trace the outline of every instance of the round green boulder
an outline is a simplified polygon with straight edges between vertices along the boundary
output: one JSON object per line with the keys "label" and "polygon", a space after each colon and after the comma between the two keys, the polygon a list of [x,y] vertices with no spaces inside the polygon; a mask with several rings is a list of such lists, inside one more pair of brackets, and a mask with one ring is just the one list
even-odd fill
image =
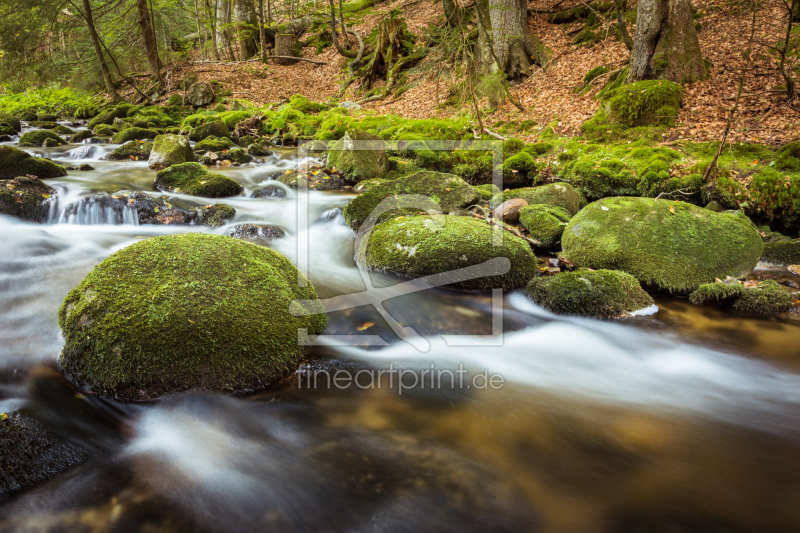
{"label": "round green boulder", "polygon": [[[297,343],[302,330],[313,336],[324,331],[328,320],[311,284],[297,284],[303,277],[287,258],[270,249],[226,236],[192,233],[146,239],[120,250],[101,263],[66,297],[57,316],[66,341],[59,361],[65,375],[100,394],[127,400],[142,400],[185,389],[237,392],[260,388],[295,368],[306,350]],[[290,315],[289,306],[296,300],[304,300],[307,310],[318,313],[304,316]]]}
{"label": "round green boulder", "polygon": [[[432,216],[399,216],[381,223],[374,227],[368,237],[361,240],[356,255],[356,261],[361,269],[395,273],[411,279],[435,274],[456,272],[463,268],[482,264],[497,258],[507,258],[511,267],[505,270],[509,263],[494,261],[482,268],[475,279],[467,279],[446,283],[451,288],[486,291],[496,288],[509,290],[523,287],[537,272],[537,260],[526,241],[481,220],[462,216],[436,215]],[[449,274],[450,279],[456,279]]]}
{"label": "round green boulder", "polygon": [[236,180],[222,174],[210,172],[200,164],[195,162],[189,162],[170,166],[164,170],[159,171],[156,175],[155,184],[158,189],[163,191],[178,192],[185,194],[210,198],[216,198],[234,196],[240,194],[243,189]]}
{"label": "round green boulder", "polygon": [[639,283],[633,276],[620,271],[579,269],[578,271],[563,273],[553,276],[538,277],[531,280],[527,287],[527,294],[536,304],[551,312],[562,315],[570,315],[603,318],[623,318],[635,311],[647,308],[655,304],[652,299],[642,288]]}
{"label": "round green boulder", "polygon": [[564,229],[571,218],[570,213],[562,208],[544,204],[534,204],[522,208],[519,214],[520,222],[528,231],[532,239],[539,241],[543,247],[552,249],[559,247],[560,242]]}
{"label": "round green boulder", "polygon": [[634,276],[644,285],[673,292],[686,293],[696,290],[700,285],[729,277],[741,277],[751,272],[762,255],[764,245],[760,236],[748,218],[718,213],[683,202],[627,197],[604,198],[589,205],[572,218],[562,235],[562,255],[576,265],[596,269],[621,270]]}

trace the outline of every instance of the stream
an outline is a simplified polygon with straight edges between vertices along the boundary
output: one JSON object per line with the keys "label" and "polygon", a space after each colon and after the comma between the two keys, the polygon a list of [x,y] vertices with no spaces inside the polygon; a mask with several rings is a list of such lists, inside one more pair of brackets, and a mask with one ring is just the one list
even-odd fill
{"label": "stream", "polygon": [[[0,215],[0,413],[27,406],[60,435],[86,448],[88,460],[45,482],[0,501],[0,531],[283,532],[555,532],[559,533],[798,532],[800,521],[800,314],[757,319],[714,307],[695,307],[685,298],[654,294],[659,311],[619,321],[559,317],[540,309],[517,290],[493,301],[492,295],[430,288],[384,301],[390,317],[426,340],[424,351],[397,336],[375,307],[367,305],[330,313],[327,336],[309,349],[309,363],[283,382],[247,396],[186,393],[139,405],[94,398],[89,409],[77,406],[67,385],[50,372],[64,343],[57,325],[57,310],[68,291],[109,255],[141,239],[182,232],[227,233],[236,223],[279,226],[286,235],[267,244],[306,271],[320,298],[364,292],[366,285],[353,259],[354,234],[339,213],[353,195],[345,191],[299,191],[283,186],[285,198],[249,198],[275,174],[315,160],[301,160],[288,148],[258,163],[218,169],[244,186],[244,196],[214,200],[168,195],[203,203],[225,202],[237,209],[235,219],[222,227],[139,224],[134,208],[115,209],[94,198],[140,190],[158,197],[145,161],[102,161],[114,144],[25,149],[67,166],[89,163],[96,169],[45,181],[59,191],[46,224],[33,224]],[[326,379],[312,382],[314,370],[361,372],[371,386],[340,387]],[[800,280],[783,269],[758,267],[759,276]],[[370,274],[376,288],[403,282],[390,276]],[[376,340],[369,347],[339,341],[360,335]],[[39,385],[28,392],[17,377],[30,374]],[[388,369],[406,372],[404,381],[389,383]],[[433,376],[463,376],[463,380],[432,384]]]}

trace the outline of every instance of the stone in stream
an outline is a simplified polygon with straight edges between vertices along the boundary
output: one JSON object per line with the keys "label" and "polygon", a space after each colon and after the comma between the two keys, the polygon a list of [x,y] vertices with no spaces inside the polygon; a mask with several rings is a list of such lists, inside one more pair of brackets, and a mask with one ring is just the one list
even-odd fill
{"label": "stone in stream", "polygon": [[381,137],[361,130],[352,129],[347,131],[342,138],[333,144],[328,155],[327,168],[339,170],[348,180],[357,181],[384,177],[388,169],[388,162],[385,151],[385,142]]}
{"label": "stone in stream", "polygon": [[13,140],[11,136],[8,135],[4,135],[0,134],[0,142],[10,142]]}
{"label": "stone in stream", "polygon": [[211,135],[196,143],[193,150],[207,152],[219,152],[230,149],[237,145],[230,139],[226,137],[219,137]]}
{"label": "stone in stream", "polygon": [[171,166],[157,173],[154,182],[156,187],[160,190],[210,198],[215,198],[235,196],[241,193],[243,189],[236,181],[222,174],[210,172],[202,164],[191,162]]}
{"label": "stone in stream", "polygon": [[47,139],[51,139],[60,144],[68,144],[65,140],[58,135],[52,132],[43,130],[37,130],[35,131],[31,131],[24,134],[20,137],[19,142],[20,146],[43,146]]}
{"label": "stone in stream", "polygon": [[85,129],[87,130],[81,130],[71,137],[70,140],[73,143],[80,143],[95,136],[95,134],[91,130]]}
{"label": "stone in stream", "polygon": [[48,219],[50,208],[57,196],[57,191],[35,177],[20,177],[9,180],[5,179],[0,180],[0,213],[28,221],[37,222],[44,222]]}
{"label": "stone in stream", "polygon": [[[292,371],[302,359],[306,348],[298,343],[299,332],[315,335],[323,332],[328,320],[311,283],[298,284],[299,272],[286,257],[270,249],[230,237],[197,233],[148,238],[125,248],[108,257],[66,296],[57,316],[66,341],[59,361],[65,374],[81,385],[90,387],[97,393],[127,400],[142,400],[187,389],[234,392],[258,389]],[[309,302],[294,305],[292,314],[288,309],[295,299]],[[296,316],[304,304],[310,315]]]}
{"label": "stone in stream", "polygon": [[620,270],[634,275],[643,285],[679,293],[690,293],[703,284],[728,277],[741,277],[750,273],[761,258],[764,246],[761,237],[748,218],[725,213],[718,213],[683,202],[629,197],[604,198],[589,205],[572,218],[565,230],[562,239],[563,256],[575,265],[596,269]]}
{"label": "stone in stream", "polygon": [[565,209],[544,204],[535,204],[523,208],[519,213],[520,222],[530,233],[531,238],[541,243],[542,247],[551,249],[558,248],[564,230],[571,217],[570,213]]}
{"label": "stone in stream", "polygon": [[195,107],[200,107],[208,105],[214,101],[214,92],[210,85],[204,82],[198,82],[191,83],[186,96],[186,102]]}
{"label": "stone in stream", "polygon": [[281,228],[273,226],[263,226],[252,224],[239,224],[228,230],[227,235],[236,238],[258,243],[259,242],[268,242],[285,236],[285,232]]}
{"label": "stone in stream", "polygon": [[61,472],[84,461],[87,457],[84,451],[56,437],[46,430],[39,422],[28,416],[16,413],[8,414],[0,412],[0,497],[5,496],[48,479]]}
{"label": "stone in stream", "polygon": [[[387,208],[386,212],[379,215],[375,223],[397,214],[419,214],[422,209],[438,205],[445,214],[460,208],[471,206],[480,200],[480,194],[460,177],[450,174],[428,171],[422,171],[414,174],[376,185],[350,201],[343,211],[346,223],[353,229],[358,229],[381,203],[388,198],[391,205],[384,204]],[[417,197],[408,198],[404,195],[426,196],[427,200],[423,206]]]}
{"label": "stone in stream", "polygon": [[17,130],[15,130],[12,126],[5,122],[0,121],[0,135],[9,136],[15,135],[17,134]]}
{"label": "stone in stream", "polygon": [[286,196],[286,190],[280,186],[273,184],[269,184],[253,192],[251,195],[252,198],[282,198]]}
{"label": "stone in stream", "polygon": [[131,160],[136,161],[147,160],[154,144],[135,140],[132,140],[118,147],[103,157],[104,160],[119,161]]}
{"label": "stone in stream", "polygon": [[496,219],[504,222],[515,223],[519,220],[520,214],[520,210],[529,204],[524,199],[518,198],[505,201],[496,208],[494,210],[492,216]]}
{"label": "stone in stream", "polygon": [[59,177],[68,175],[66,169],[62,166],[55,163],[48,159],[33,156],[29,153],[10,146],[0,146],[0,178],[15,178],[19,176],[28,176],[32,175],[41,179]]}
{"label": "stone in stream", "polygon": [[710,304],[729,305],[735,310],[752,314],[769,315],[782,313],[790,310],[793,306],[791,294],[774,280],[759,282],[750,286],[730,278],[724,281],[702,285],[689,296],[690,302],[695,305],[706,305]]}
{"label": "stone in stream", "polygon": [[132,140],[136,140],[155,139],[158,135],[157,131],[150,129],[135,127],[131,127],[124,129],[117,133],[112,138],[112,143],[117,144],[123,144]]}
{"label": "stone in stream", "polygon": [[571,315],[610,319],[628,317],[632,312],[654,306],[653,299],[642,289],[638,281],[632,276],[623,272],[608,270],[596,270],[580,269],[574,272],[561,273],[554,276],[534,277],[527,285],[526,293],[536,304],[547,310],[560,315]]}
{"label": "stone in stream", "polygon": [[13,115],[6,113],[0,113],[0,121],[8,124],[13,127],[16,132],[20,132],[22,128],[20,119],[13,116]]}
{"label": "stone in stream", "polygon": [[344,184],[341,175],[323,170],[298,169],[287,171],[277,177],[277,181],[291,187],[304,190],[308,189],[323,190],[330,190],[341,189]]}
{"label": "stone in stream", "polygon": [[179,135],[165,134],[156,136],[148,160],[148,167],[152,170],[162,170],[172,165],[195,161],[195,157],[187,137]]}
{"label": "stone in stream", "polygon": [[[447,284],[451,288],[487,291],[497,287],[509,290],[524,287],[531,278],[538,273],[537,261],[528,242],[483,221],[469,217],[441,215],[427,216],[396,216],[373,227],[368,238],[363,238],[356,252],[356,261],[359,267],[365,270],[395,273],[409,278],[414,278],[453,271],[480,264],[495,258],[506,258],[505,266],[510,268],[503,274],[491,267],[484,267],[481,277]],[[502,237],[502,241],[495,247],[496,237]]]}

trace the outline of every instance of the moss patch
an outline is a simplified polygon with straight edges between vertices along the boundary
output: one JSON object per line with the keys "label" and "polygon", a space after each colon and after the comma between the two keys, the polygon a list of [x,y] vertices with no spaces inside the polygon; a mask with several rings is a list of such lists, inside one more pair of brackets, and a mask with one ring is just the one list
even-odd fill
{"label": "moss patch", "polygon": [[149,157],[154,144],[135,140],[134,141],[130,141],[120,146],[104,157],[104,159],[120,161],[125,160],[147,160]]}
{"label": "moss patch", "polygon": [[34,175],[41,179],[58,177],[67,175],[67,171],[64,167],[53,162],[47,159],[34,157],[29,153],[10,146],[0,146],[0,178],[14,178],[20,176]]}
{"label": "moss patch", "polygon": [[800,239],[787,240],[772,242],[764,242],[764,252],[761,261],[766,264],[777,266],[785,266],[793,264],[800,264]]}
{"label": "moss patch", "polygon": [[335,169],[344,174],[346,178],[354,181],[381,178],[387,173],[387,162],[383,139],[370,133],[358,130],[349,130],[344,137],[332,146],[328,156],[327,167],[331,169]]}
{"label": "moss patch", "polygon": [[555,183],[537,187],[515,189],[498,194],[492,199],[491,204],[493,208],[510,199],[521,198],[527,201],[529,205],[538,204],[544,204],[562,208],[573,215],[579,211],[586,202],[582,197],[571,185],[562,183]]}
{"label": "moss patch", "polygon": [[112,143],[119,144],[123,144],[128,141],[135,140],[154,139],[158,134],[158,132],[154,130],[137,127],[131,127],[123,130],[115,134],[112,138]]}
{"label": "moss patch", "polygon": [[222,120],[214,120],[213,121],[200,125],[192,129],[189,136],[190,140],[195,141],[200,141],[210,136],[221,137],[230,137],[230,133],[228,128]]}
{"label": "moss patch", "polygon": [[309,282],[304,288],[297,285],[299,273],[287,258],[267,248],[224,236],[191,233],[146,239],[115,253],[93,269],[84,281],[68,294],[59,311],[59,322],[66,341],[60,360],[64,372],[78,383],[92,387],[96,392],[125,399],[139,400],[185,389],[224,391],[242,391],[261,387],[295,368],[305,350],[298,344],[298,330],[305,327],[311,335],[321,333],[326,328],[327,318],[320,304],[310,306],[319,313],[306,317],[292,316],[288,309],[293,300],[316,300],[316,292]]}
{"label": "moss patch", "polygon": [[190,195],[214,198],[234,196],[240,194],[243,189],[236,181],[222,174],[210,172],[197,162],[188,162],[177,165],[173,165],[166,169],[158,172],[155,179],[155,186],[162,191],[172,191]]}
{"label": "moss patch", "polygon": [[600,107],[594,117],[585,123],[582,128],[585,133],[590,134],[616,127],[631,127],[657,125],[668,126],[673,125],[682,104],[683,90],[681,86],[672,82],[660,80],[638,82],[607,91],[602,94]]}
{"label": "moss patch", "polygon": [[218,152],[232,148],[236,146],[233,141],[226,137],[210,136],[198,142],[194,147],[195,150]]}
{"label": "moss patch", "polygon": [[50,131],[40,130],[28,132],[20,136],[19,143],[20,145],[35,146],[42,146],[47,139],[52,139],[59,144],[67,144],[67,141],[62,138],[57,134]]}
{"label": "moss patch", "polygon": [[733,303],[733,309],[738,311],[755,314],[770,315],[786,312],[792,308],[793,304],[790,293],[773,280],[769,280],[758,283],[756,287],[745,289],[742,293]]}
{"label": "moss patch", "polygon": [[520,223],[529,231],[531,238],[540,242],[542,246],[551,249],[559,247],[562,234],[567,224],[572,216],[568,211],[562,208],[543,204],[535,204],[524,207],[520,210],[519,217]]}
{"label": "moss patch", "polygon": [[732,282],[718,282],[700,285],[697,290],[691,293],[689,299],[691,303],[695,305],[722,304],[731,303],[745,291],[744,285],[736,280]]}

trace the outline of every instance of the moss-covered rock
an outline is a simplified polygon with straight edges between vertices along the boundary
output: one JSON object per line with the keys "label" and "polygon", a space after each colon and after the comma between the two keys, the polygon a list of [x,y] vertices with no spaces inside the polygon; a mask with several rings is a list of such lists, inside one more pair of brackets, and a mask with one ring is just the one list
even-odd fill
{"label": "moss-covered rock", "polygon": [[31,121],[27,124],[33,128],[39,128],[44,129],[51,130],[55,129],[58,125],[55,121]]}
{"label": "moss-covered rock", "polygon": [[0,122],[0,135],[7,136],[17,135],[17,132],[12,126],[5,122]]}
{"label": "moss-covered rock", "polygon": [[327,105],[320,103],[312,102],[302,95],[296,94],[290,98],[290,102],[291,107],[303,113],[318,113],[329,109]]}
{"label": "moss-covered rock", "polygon": [[777,266],[785,266],[793,264],[800,264],[800,239],[786,240],[771,242],[765,242],[763,255],[761,261],[766,264]]}
{"label": "moss-covered rock", "polygon": [[212,227],[220,227],[231,221],[236,214],[235,208],[227,204],[220,203],[203,207],[199,209],[200,218],[203,224]]}
{"label": "moss-covered rock", "polygon": [[690,302],[695,305],[705,305],[714,304],[718,305],[731,303],[737,298],[746,290],[743,284],[736,279],[728,280],[700,285],[689,297]]}
{"label": "moss-covered rock", "polygon": [[102,111],[89,121],[88,128],[94,130],[96,126],[103,124],[112,124],[116,118],[125,118],[132,107],[130,104],[119,104],[119,105],[106,109]]}
{"label": "moss-covered rock", "polygon": [[189,136],[192,141],[201,141],[211,136],[220,137],[230,137],[230,132],[226,125],[220,120],[215,120],[202,124],[192,129]]}
{"label": "moss-covered rock", "polygon": [[753,314],[770,315],[781,313],[788,311],[793,307],[793,303],[790,293],[773,280],[760,282],[754,287],[745,289],[735,300],[732,306],[734,310]]}
{"label": "moss-covered rock", "polygon": [[41,424],[32,418],[17,412],[0,418],[0,498],[48,479],[65,470],[81,463],[86,459],[86,453],[73,445],[53,435]]}
{"label": "moss-covered rock", "polygon": [[609,319],[626,317],[635,311],[655,305],[652,299],[642,288],[636,278],[623,272],[608,270],[596,270],[580,269],[574,272],[561,273],[557,275],[533,278],[527,286],[526,293],[536,304],[551,312],[562,315],[573,315]]}
{"label": "moss-covered rock", "polygon": [[41,179],[58,177],[67,175],[67,171],[64,167],[44,158],[34,157],[29,153],[10,146],[0,146],[0,178],[13,178],[21,176],[33,175]]}
{"label": "moss-covered rock", "polygon": [[340,175],[326,172],[322,170],[298,169],[289,171],[277,177],[277,181],[291,187],[301,189],[332,190],[341,189],[344,183]]}
{"label": "moss-covered rock", "polygon": [[542,247],[553,249],[559,247],[562,235],[565,228],[572,216],[568,211],[562,208],[544,204],[535,204],[524,207],[520,212],[519,219],[521,224],[528,230],[531,238],[541,243]]}
{"label": "moss-covered rock", "polygon": [[[417,196],[422,196],[439,205],[444,213],[448,213],[458,208],[467,207],[478,202],[480,197],[476,190],[456,175],[427,171],[422,171],[417,173],[376,185],[352,200],[343,210],[345,221],[352,229],[358,229],[378,206],[387,198],[393,198],[392,206],[385,204],[388,210],[378,216],[376,223],[398,213],[412,214],[421,212]],[[411,198],[404,198],[400,195],[415,195]]]}
{"label": "moss-covered rock", "polygon": [[185,194],[213,198],[235,196],[241,193],[243,189],[236,181],[222,174],[210,172],[200,164],[195,162],[189,162],[170,166],[164,170],[159,171],[156,175],[155,184],[158,190],[178,192]]}
{"label": "moss-covered rock", "polygon": [[536,165],[532,156],[526,152],[519,152],[506,159],[501,166],[504,187],[513,188],[521,188],[530,186],[536,182]]}
{"label": "moss-covered rock", "polygon": [[[327,318],[310,282],[301,287],[297,279],[302,276],[289,260],[270,249],[225,236],[189,233],[147,239],[125,248],[106,259],[67,295],[59,311],[59,322],[66,341],[59,361],[66,375],[101,394],[132,400],[141,400],[184,389],[223,391],[243,391],[262,387],[295,368],[306,348],[298,345],[298,332],[306,328],[309,335],[319,334],[326,328]],[[288,311],[294,300],[313,301],[305,308],[318,314],[297,317]]]}
{"label": "moss-covered rock", "polygon": [[227,137],[210,136],[196,143],[194,150],[201,150],[205,152],[209,151],[214,152],[219,152],[230,149],[237,145]]}
{"label": "moss-covered rock", "polygon": [[285,232],[280,228],[276,226],[266,226],[250,224],[238,224],[229,230],[226,234],[232,237],[257,243],[265,243],[285,236]]}
{"label": "moss-covered rock", "polygon": [[252,161],[253,157],[247,153],[246,153],[244,149],[238,147],[228,151],[225,155],[225,159],[227,159],[234,163],[243,164]]}
{"label": "moss-covered rock", "polygon": [[[361,269],[394,273],[410,278],[457,271],[462,268],[480,264],[495,258],[507,258],[510,262],[510,270],[498,275],[503,269],[488,267],[483,268],[483,277],[451,283],[451,287],[466,290],[489,290],[494,288],[513,289],[522,287],[537,273],[537,262],[527,242],[482,221],[469,217],[436,215],[432,216],[398,216],[375,226],[368,237],[363,239],[356,255],[356,261]],[[493,247],[493,239],[502,238],[502,243]]]}
{"label": "moss-covered rock", "polygon": [[8,124],[13,127],[16,132],[20,132],[22,128],[21,125],[21,121],[17,118],[10,114],[6,113],[0,113],[0,121]]}
{"label": "moss-covered rock", "polygon": [[55,189],[47,185],[38,179],[23,176],[8,180],[0,180],[0,213],[16,217],[20,219],[36,222],[45,222],[48,218],[50,207],[56,197],[57,193]]}
{"label": "moss-covered rock", "polygon": [[37,130],[28,132],[22,135],[19,140],[19,145],[32,146],[43,146],[46,139],[52,139],[59,144],[67,144],[67,141],[62,138],[58,135],[50,131],[42,130]]}
{"label": "moss-covered rock", "polygon": [[529,205],[540,204],[544,204],[562,208],[568,211],[572,215],[578,212],[585,203],[585,199],[569,184],[561,183],[555,183],[542,186],[530,188],[524,188],[505,191],[493,197],[491,203],[492,207],[499,205],[503,202],[515,198],[521,198],[527,201]]}
{"label": "moss-covered rock", "polygon": [[595,130],[602,130],[612,126],[630,127],[654,125],[672,126],[682,105],[683,91],[681,86],[673,82],[661,80],[652,80],[633,83],[605,92],[602,97],[600,106],[594,117],[584,124],[583,129],[586,133],[591,133]]}
{"label": "moss-covered rock", "polygon": [[474,188],[480,195],[481,200],[490,201],[496,194],[500,194],[500,189],[496,185],[489,183],[491,184],[486,184],[474,186]]}
{"label": "moss-covered rock", "polygon": [[75,131],[68,127],[60,124],[57,124],[51,131],[59,135],[71,135],[75,133]]}
{"label": "moss-covered rock", "polygon": [[775,163],[776,169],[786,172],[800,172],[800,142],[794,142],[785,145],[778,151]]}
{"label": "moss-covered rock", "polygon": [[158,135],[155,139],[148,160],[148,167],[153,170],[162,170],[172,165],[195,161],[195,157],[187,137],[179,135],[166,135]]}
{"label": "moss-covered rock", "polygon": [[359,130],[348,130],[340,140],[333,144],[329,153],[327,163],[328,169],[337,169],[348,179],[355,181],[370,179],[382,178],[388,170],[384,142],[382,138],[367,132]]}
{"label": "moss-covered rock", "polygon": [[682,293],[694,291],[702,284],[713,282],[717,278],[738,277],[748,274],[756,265],[763,252],[763,243],[754,226],[747,220],[725,213],[717,213],[687,203],[639,198],[618,197],[604,199],[589,205],[572,218],[562,237],[563,255],[575,264],[591,268],[620,270],[630,273],[645,285]]}
{"label": "moss-covered rock", "polygon": [[207,83],[198,81],[192,84],[189,88],[187,92],[185,101],[189,104],[195,107],[200,107],[208,105],[214,101],[214,92],[211,86]]}
{"label": "moss-covered rock", "polygon": [[88,130],[80,130],[74,135],[70,138],[70,142],[75,143],[81,143],[85,140],[96,136],[92,131],[87,129]]}
{"label": "moss-covered rock", "polygon": [[105,155],[103,159],[115,161],[130,160],[136,161],[149,159],[150,154],[153,147],[153,143],[139,141],[133,140],[135,141],[130,141],[118,147],[110,153]]}
{"label": "moss-covered rock", "polygon": [[132,127],[123,130],[115,134],[112,138],[112,143],[119,144],[123,144],[128,141],[135,140],[153,139],[158,136],[158,132],[152,129],[149,129],[137,127]]}
{"label": "moss-covered rock", "polygon": [[113,136],[116,132],[114,128],[108,125],[101,125],[96,127],[93,131],[95,136],[102,137],[109,137]]}

